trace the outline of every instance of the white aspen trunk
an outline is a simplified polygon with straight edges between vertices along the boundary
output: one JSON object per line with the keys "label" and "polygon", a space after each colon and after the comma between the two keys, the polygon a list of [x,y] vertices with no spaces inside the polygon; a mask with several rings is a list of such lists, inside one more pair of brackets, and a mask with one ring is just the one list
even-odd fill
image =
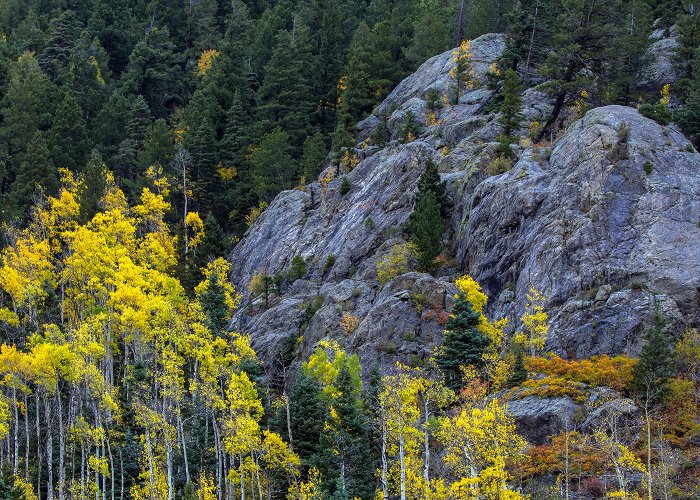
{"label": "white aspen trunk", "polygon": [[382,436],[381,459],[382,466],[381,471],[381,476],[382,490],[383,500],[389,500],[388,485],[388,471],[387,448],[387,428],[386,417],[384,414],[384,410],[382,410],[382,419],[381,423],[382,429]]}
{"label": "white aspen trunk", "polygon": [[106,443],[109,461],[110,476],[111,482],[111,500],[114,500],[115,496],[115,473],[113,457],[111,449],[111,445],[108,437]]}
{"label": "white aspen trunk", "polygon": [[167,475],[168,500],[173,500],[174,496],[173,487],[173,457],[172,459],[173,451],[173,447],[169,440],[165,436],[166,446],[166,453]]}
{"label": "white aspen trunk", "polygon": [[[259,470],[259,463],[257,458],[254,459],[255,465],[255,473],[257,482],[259,498],[261,500],[263,499],[263,494],[260,477]],[[252,452],[251,455],[252,457]]]}
{"label": "white aspen trunk", "polygon": [[19,420],[17,400],[16,389],[16,383],[13,379],[12,393],[14,418],[13,433],[14,444],[13,461],[13,474],[17,475],[18,469],[19,445]]}
{"label": "white aspen trunk", "polygon": [[292,433],[291,418],[290,403],[289,398],[285,392],[285,407],[286,411],[287,429],[288,434],[289,444],[290,451],[293,451],[293,438]]}
{"label": "white aspen trunk", "polygon": [[53,437],[51,421],[51,405],[45,396],[44,406],[45,404],[45,420],[47,430],[46,449],[46,456],[47,462],[46,466],[47,472],[47,500],[52,500],[54,496],[53,481],[53,462],[52,458],[53,452]]}
{"label": "white aspen trunk", "polygon": [[29,482],[29,450],[30,446],[29,427],[28,401],[27,394],[28,393],[24,392],[24,413],[25,435],[26,442],[25,449],[25,481]]}
{"label": "white aspen trunk", "polygon": [[243,469],[243,459],[241,455],[239,453],[239,471],[241,495],[241,500],[245,500],[245,484]]}
{"label": "white aspen trunk", "polygon": [[154,469],[152,449],[151,443],[150,432],[146,426],[145,432],[147,449],[147,454],[149,469],[149,483],[151,487],[152,492],[155,484],[154,477]]}
{"label": "white aspen trunk", "polygon": [[178,429],[181,439],[181,444],[185,471],[186,481],[188,483],[192,482],[191,481],[188,462],[186,442],[182,421],[180,411],[179,405],[178,403],[177,414],[177,421]]}
{"label": "white aspen trunk", "polygon": [[56,394],[57,411],[59,424],[58,428],[59,436],[59,467],[58,490],[58,496],[59,500],[64,500],[65,468],[65,430],[63,424],[62,405],[60,391],[57,389]]}
{"label": "white aspen trunk", "polygon": [[403,428],[400,428],[399,433],[399,447],[400,469],[400,496],[401,500],[406,500],[406,478],[405,455],[405,448]]}
{"label": "white aspen trunk", "polygon": [[648,475],[647,488],[648,500],[653,500],[652,489],[652,469],[651,446],[651,425],[649,411],[649,395],[647,390],[647,396],[644,407],[645,413],[646,426],[647,434],[647,477]]}
{"label": "white aspen trunk", "polygon": [[125,477],[124,479],[123,460],[123,451],[121,447],[119,448],[120,468],[120,500],[124,500],[124,483]]}
{"label": "white aspen trunk", "polygon": [[429,432],[428,428],[429,412],[429,406],[427,398],[424,398],[424,466],[423,475],[425,483],[425,487],[429,488],[430,479],[429,478],[430,457],[429,440]]}
{"label": "white aspen trunk", "polygon": [[41,490],[42,462],[41,440],[40,421],[40,399],[38,389],[35,395],[35,402],[36,410],[35,414],[36,434],[37,442],[36,440],[38,469],[37,476],[37,495],[40,500]]}

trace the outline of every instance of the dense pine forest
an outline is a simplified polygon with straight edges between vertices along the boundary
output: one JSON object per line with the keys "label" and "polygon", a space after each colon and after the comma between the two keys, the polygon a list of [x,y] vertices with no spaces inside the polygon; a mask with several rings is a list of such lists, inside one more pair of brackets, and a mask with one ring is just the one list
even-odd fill
{"label": "dense pine forest", "polygon": [[[305,359],[299,356],[304,334],[291,330],[272,359],[259,359],[246,332],[229,331],[230,319],[247,293],[264,309],[276,294],[307,276],[307,261],[296,255],[286,273],[257,274],[244,291],[231,285],[229,253],[280,192],[330,180],[357,162],[358,126],[405,78],[431,57],[452,49],[450,95],[428,95],[430,117],[458,103],[475,84],[469,41],[487,33],[504,33],[507,47],[489,69],[486,86],[494,93],[485,111],[499,114],[499,147],[488,174],[502,174],[513,162],[512,148],[521,141],[546,145],[587,109],[612,104],[635,107],[643,115],[686,134],[690,151],[700,143],[700,4],[687,0],[0,0],[0,499],[238,499],[341,499],[700,498],[700,337],[695,329],[674,330],[659,306],[649,321],[640,353],[567,360],[546,350],[550,330],[545,295],[531,288],[519,317],[491,318],[482,286],[462,270],[453,274],[454,296],[450,310],[433,312],[445,336],[433,357],[420,363],[362,366],[356,353],[332,337],[319,342]],[[377,289],[411,268],[437,275],[445,249],[440,240],[452,209],[435,163],[426,162],[403,243],[376,265]],[[544,443],[529,443],[519,435],[505,400],[529,397],[567,398],[580,403],[605,387],[640,410],[622,425],[611,410],[582,432],[573,424]],[[673,64],[679,78],[659,89],[640,80],[654,40],[674,35]],[[535,88],[553,101],[546,120],[528,123],[527,137],[520,137],[524,90]],[[391,142],[385,114],[362,148],[382,148]],[[397,142],[406,144],[420,135],[422,125],[408,115]],[[358,327],[359,318],[344,312],[338,335],[348,335]],[[312,295],[299,309],[307,324],[321,306]],[[415,293],[410,299],[420,312],[428,299]],[[340,196],[354,189],[343,176]]]}

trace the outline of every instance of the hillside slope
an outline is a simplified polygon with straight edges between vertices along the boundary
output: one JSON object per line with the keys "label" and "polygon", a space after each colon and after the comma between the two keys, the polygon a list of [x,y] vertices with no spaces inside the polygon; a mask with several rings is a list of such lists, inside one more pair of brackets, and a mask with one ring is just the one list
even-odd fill
{"label": "hillside slope", "polygon": [[[429,355],[440,338],[440,312],[450,309],[453,276],[468,272],[480,282],[491,299],[488,310],[493,317],[518,317],[531,286],[545,294],[552,327],[547,347],[562,355],[578,357],[601,353],[635,352],[656,296],[665,315],[678,325],[700,325],[700,156],[676,128],[662,126],[627,107],[614,106],[592,109],[571,123],[552,144],[514,146],[517,160],[508,172],[490,177],[485,169],[497,153],[498,114],[491,112],[493,92],[485,84],[485,72],[505,47],[502,36],[490,34],[473,41],[474,69],[479,85],[464,94],[457,105],[446,104],[431,118],[424,98],[431,88],[446,96],[450,85],[451,50],[431,59],[397,87],[375,113],[357,126],[363,142],[355,149],[359,162],[352,169],[330,164],[314,184],[278,195],[232,252],[233,282],[245,297],[230,326],[249,334],[262,359],[271,360],[286,337],[303,335],[304,355],[323,337],[337,338],[366,362],[416,361]],[[428,158],[437,162],[454,207],[443,241],[454,261],[433,276],[413,272],[400,276],[381,288],[376,278],[375,264],[394,244],[402,242],[402,228],[411,213],[418,179]],[[266,307],[260,297],[252,297],[247,285],[256,273],[271,275],[286,272],[296,254],[307,261],[308,275],[281,290]],[[531,89],[524,93],[523,136],[530,122],[545,120],[551,105],[546,94]],[[410,142],[398,141],[401,124],[410,110],[423,125],[421,136]],[[369,138],[384,115],[392,140],[384,149],[373,145]],[[344,330],[340,324],[344,314],[360,321],[356,329]],[[338,191],[344,174],[352,188],[344,196]]]}

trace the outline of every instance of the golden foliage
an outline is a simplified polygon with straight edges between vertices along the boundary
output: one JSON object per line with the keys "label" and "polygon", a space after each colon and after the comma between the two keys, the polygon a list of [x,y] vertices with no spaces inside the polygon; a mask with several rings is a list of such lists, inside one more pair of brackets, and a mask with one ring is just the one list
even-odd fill
{"label": "golden foliage", "polygon": [[197,65],[197,72],[199,76],[205,76],[208,71],[210,70],[213,65],[215,59],[219,56],[219,52],[214,49],[210,49],[203,52],[198,60]]}
{"label": "golden foliage", "polygon": [[390,250],[376,265],[377,278],[382,286],[396,277],[409,271],[417,253],[417,249],[414,243],[395,244]]}
{"label": "golden foliage", "polygon": [[261,201],[257,207],[253,207],[245,217],[245,222],[248,227],[252,226],[262,213],[268,206],[267,202]]}

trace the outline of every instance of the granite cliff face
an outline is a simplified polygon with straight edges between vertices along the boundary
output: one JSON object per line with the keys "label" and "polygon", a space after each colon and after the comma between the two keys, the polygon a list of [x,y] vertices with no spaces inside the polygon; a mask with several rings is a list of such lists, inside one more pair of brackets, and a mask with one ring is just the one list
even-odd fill
{"label": "granite cliff face", "polygon": [[[517,160],[508,172],[489,176],[485,169],[497,153],[498,115],[491,111],[493,93],[484,85],[485,72],[506,46],[501,35],[485,35],[472,42],[475,76],[482,83],[464,94],[457,105],[447,104],[430,117],[425,97],[429,89],[448,94],[451,50],[428,60],[418,71],[400,84],[373,114],[357,126],[362,143],[355,149],[359,162],[350,170],[330,163],[317,181],[300,190],[281,192],[232,252],[233,282],[245,297],[230,326],[250,334],[262,358],[269,361],[289,335],[303,336],[303,357],[323,337],[333,337],[360,356],[367,366],[376,361],[385,366],[396,360],[418,362],[429,355],[440,340],[441,318],[450,309],[454,277],[467,272],[481,282],[490,299],[488,313],[495,318],[520,316],[528,289],[533,286],[547,297],[551,324],[548,348],[566,357],[637,351],[641,334],[657,300],[665,314],[677,326],[700,326],[700,155],[674,127],[664,127],[640,115],[635,109],[615,105],[591,110],[578,119],[569,116],[569,126],[550,144],[514,146]],[[411,212],[418,179],[429,157],[438,164],[454,206],[443,239],[452,261],[435,276],[410,271],[380,288],[374,265],[396,243],[402,242],[402,228]],[[307,260],[308,276],[282,288],[265,308],[262,298],[252,297],[247,285],[255,273],[285,273],[297,254]],[[523,132],[533,120],[544,121],[552,106],[546,95],[533,89],[525,92]],[[423,132],[409,144],[397,140],[402,121],[410,110],[423,125]],[[381,149],[367,141],[384,116],[392,141]],[[344,174],[352,187],[344,196],[338,191]],[[342,319],[353,317],[354,328],[342,328]]]}

